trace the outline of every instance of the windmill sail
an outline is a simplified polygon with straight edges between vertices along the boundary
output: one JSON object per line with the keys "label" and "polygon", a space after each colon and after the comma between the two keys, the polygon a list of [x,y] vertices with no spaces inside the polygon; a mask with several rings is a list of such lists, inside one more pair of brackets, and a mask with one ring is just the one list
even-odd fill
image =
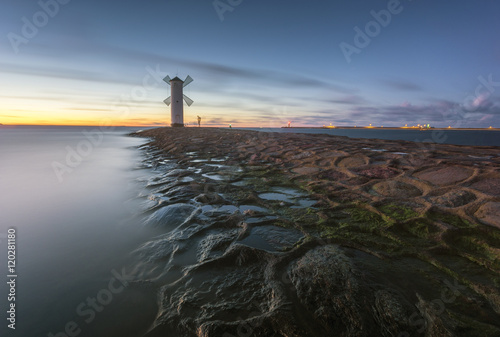
{"label": "windmill sail", "polygon": [[189,84],[194,80],[188,75],[185,80],[183,84],[183,87],[187,86]]}
{"label": "windmill sail", "polygon": [[190,106],[195,102],[188,97],[189,96],[183,95],[184,100],[185,100],[187,105]]}

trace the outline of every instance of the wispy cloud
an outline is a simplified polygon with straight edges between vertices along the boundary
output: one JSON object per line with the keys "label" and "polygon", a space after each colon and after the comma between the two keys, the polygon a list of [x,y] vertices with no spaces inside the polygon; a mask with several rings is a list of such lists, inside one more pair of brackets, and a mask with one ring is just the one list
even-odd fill
{"label": "wispy cloud", "polygon": [[351,105],[357,105],[366,104],[367,100],[360,96],[356,95],[346,95],[348,96],[343,96],[339,98],[326,100],[323,102],[330,103],[340,104]]}
{"label": "wispy cloud", "polygon": [[[197,73],[211,83],[217,83],[219,86],[213,86],[215,91],[218,87],[224,88],[234,82],[243,83],[253,83],[263,86],[268,86],[272,85],[276,88],[290,89],[297,88],[310,88],[323,89],[346,94],[356,92],[353,88],[337,83],[299,74],[294,74],[259,68],[251,68],[204,61],[200,59],[189,59],[172,57],[100,44],[88,41],[80,41],[62,50],[58,49],[56,54],[52,45],[40,43],[31,45],[34,49],[38,49],[41,54],[48,55],[55,59],[66,58],[75,58],[82,61],[82,68],[56,67],[39,62],[36,66],[22,63],[0,63],[0,73],[7,73],[36,76],[87,81],[128,84],[137,84],[142,78],[135,78],[133,74],[144,73],[144,67],[158,65],[160,70],[165,75],[175,69],[189,69],[189,73]],[[84,67],[83,64],[92,65],[92,60],[82,60],[83,55],[88,55],[88,50],[92,50],[92,58],[113,65],[118,63],[129,65],[129,72],[105,72],[94,70],[88,66]]]}
{"label": "wispy cloud", "polygon": [[[368,119],[375,120],[385,123],[415,123],[419,122],[440,123],[447,123],[454,122],[463,125],[480,120],[486,116],[500,115],[500,103],[498,98],[488,97],[490,98],[480,97],[473,102],[473,106],[466,107],[464,104],[445,100],[433,102],[430,104],[413,104],[406,102],[399,105],[393,105],[374,107],[362,106],[354,107],[345,113],[354,120],[364,120]],[[500,121],[500,118],[494,117],[490,118]]]}
{"label": "wispy cloud", "polygon": [[419,85],[410,81],[400,80],[383,80],[382,83],[392,89],[395,89],[401,91],[421,91],[424,89]]}
{"label": "wispy cloud", "polygon": [[122,77],[118,77],[117,75],[105,74],[98,72],[84,70],[73,68],[56,67],[40,64],[35,66],[31,65],[10,63],[0,62],[0,73],[20,75],[38,76],[39,77],[73,80],[87,81],[103,83],[103,82],[114,83],[123,83],[127,84],[128,81]]}

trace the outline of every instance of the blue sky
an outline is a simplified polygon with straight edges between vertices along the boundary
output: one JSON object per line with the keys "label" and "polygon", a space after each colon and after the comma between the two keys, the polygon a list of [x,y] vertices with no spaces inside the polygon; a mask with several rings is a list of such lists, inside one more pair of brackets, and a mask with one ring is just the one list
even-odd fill
{"label": "blue sky", "polygon": [[184,92],[196,102],[190,107],[185,107],[185,122],[194,124],[199,114],[204,125],[220,125],[278,127],[291,121],[293,125],[373,125],[396,126],[429,123],[435,126],[472,127],[500,126],[500,2],[491,0],[469,1],[394,0],[388,1],[281,1],[219,0],[215,1],[183,0],[102,2],[77,0],[58,0],[25,1],[3,0],[0,16],[0,96],[0,124],[74,124],[169,125],[169,108],[161,101],[169,95],[169,87],[159,79],[165,75],[195,78]]}

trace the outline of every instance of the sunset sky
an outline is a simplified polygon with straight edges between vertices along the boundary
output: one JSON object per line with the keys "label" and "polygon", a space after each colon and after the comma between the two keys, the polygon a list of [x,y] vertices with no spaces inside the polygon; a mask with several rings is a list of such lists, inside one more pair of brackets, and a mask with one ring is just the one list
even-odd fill
{"label": "sunset sky", "polygon": [[203,125],[280,127],[291,121],[294,126],[353,125],[400,126],[406,124],[429,123],[434,126],[475,127],[500,126],[500,2],[494,0],[462,1],[410,0],[372,1],[365,0],[337,1],[163,0],[141,1],[49,0],[33,1],[3,0],[0,13],[0,97],[0,124],[133,125],[170,125],[170,109],[162,102],[169,94],[169,86],[160,80],[166,75],[184,77],[190,75],[194,80],[184,91],[195,103],[190,107],[185,106],[185,122],[194,124],[199,114]]}

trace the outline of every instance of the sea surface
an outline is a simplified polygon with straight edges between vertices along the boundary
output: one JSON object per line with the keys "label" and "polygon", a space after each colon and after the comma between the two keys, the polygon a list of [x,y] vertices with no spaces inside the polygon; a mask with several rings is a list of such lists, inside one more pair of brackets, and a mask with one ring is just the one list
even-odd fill
{"label": "sea surface", "polygon": [[337,128],[333,129],[321,128],[247,128],[252,130],[268,132],[299,133],[326,134],[340,136],[346,136],[352,138],[367,138],[393,140],[399,140],[419,142],[429,142],[443,144],[468,145],[479,146],[500,146],[500,131],[496,130],[461,130],[455,129],[445,130],[429,129],[425,130],[407,129],[396,130],[392,129],[383,130],[379,129],[358,128],[354,129],[345,129]]}
{"label": "sea surface", "polygon": [[[130,221],[137,212],[138,177],[147,174],[147,170],[136,169],[142,157],[136,147],[147,140],[124,136],[137,129],[126,128],[64,127],[0,127],[0,273],[2,281],[0,287],[0,336],[61,336],[65,329],[83,337],[91,325],[99,323],[98,311],[107,308],[93,307],[86,300],[100,295],[104,303],[111,301],[108,294],[117,297],[122,285],[118,282],[110,283],[128,262],[130,253],[144,239],[154,234],[143,228],[138,228],[136,222]],[[7,244],[6,233],[14,228],[16,237],[15,301],[8,302],[7,295],[10,288],[6,288],[7,274]],[[16,313],[16,331],[7,328],[7,313],[10,303],[15,303]],[[108,292],[111,286],[115,293]]]}

